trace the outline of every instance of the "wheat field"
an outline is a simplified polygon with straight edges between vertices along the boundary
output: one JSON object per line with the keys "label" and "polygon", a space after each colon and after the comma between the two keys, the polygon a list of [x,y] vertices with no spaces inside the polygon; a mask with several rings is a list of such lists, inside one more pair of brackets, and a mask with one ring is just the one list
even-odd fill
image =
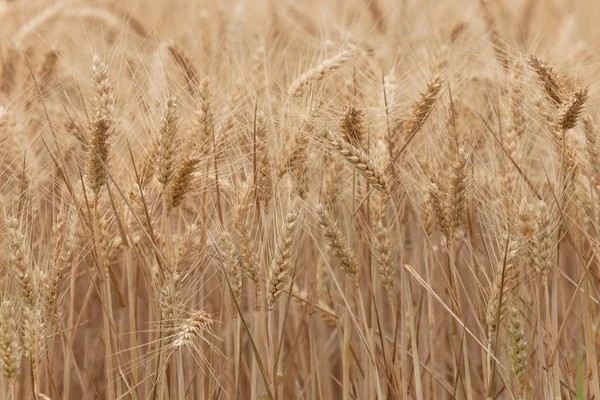
{"label": "wheat field", "polygon": [[600,399],[600,118],[598,84],[600,80],[600,6],[593,0],[167,0],[0,0],[0,399],[141,399],[164,400],[187,399],[380,399]]}

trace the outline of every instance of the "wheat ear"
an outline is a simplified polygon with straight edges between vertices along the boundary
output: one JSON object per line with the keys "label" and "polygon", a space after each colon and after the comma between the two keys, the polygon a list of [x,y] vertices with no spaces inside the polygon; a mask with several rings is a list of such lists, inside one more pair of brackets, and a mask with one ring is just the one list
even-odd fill
{"label": "wheat ear", "polygon": [[296,226],[298,215],[297,211],[292,211],[287,214],[281,235],[280,236],[276,251],[275,256],[270,268],[267,283],[267,298],[269,309],[272,309],[276,299],[280,296],[288,283],[288,279],[292,264],[294,234],[296,230]]}
{"label": "wheat ear", "polygon": [[11,385],[14,383],[19,368],[21,357],[21,347],[19,342],[17,321],[15,308],[13,302],[8,300],[4,300],[1,305],[0,314],[0,362],[3,376],[8,380]]}
{"label": "wheat ear", "polygon": [[554,106],[557,106],[563,103],[561,89],[559,85],[560,80],[558,76],[552,68],[544,62],[535,56],[531,55],[528,61],[530,66],[538,76],[543,86],[544,91]]}
{"label": "wheat ear", "polygon": [[6,224],[8,243],[8,251],[9,265],[15,276],[20,287],[24,302],[29,307],[33,307],[36,303],[36,299],[34,279],[33,269],[31,265],[27,247],[27,241],[25,236],[22,231],[18,220],[12,216],[6,219]]}
{"label": "wheat ear", "polygon": [[412,116],[406,123],[404,128],[406,136],[409,137],[419,131],[428,117],[436,103],[438,95],[442,87],[443,80],[442,80],[441,76],[436,74],[433,78],[428,81],[426,89],[421,95],[419,99],[413,103],[412,110]]}
{"label": "wheat ear", "polygon": [[563,106],[558,116],[558,126],[563,130],[568,130],[574,128],[576,125],[583,108],[588,96],[588,89],[584,88],[574,93],[571,97]]}
{"label": "wheat ear", "polygon": [[508,314],[508,324],[509,344],[508,349],[510,365],[511,369],[516,377],[519,395],[522,395],[524,390],[526,381],[525,378],[526,369],[528,364],[528,348],[523,325],[523,322],[520,317],[518,309],[514,307],[510,307]]}
{"label": "wheat ear", "polygon": [[385,193],[388,189],[387,180],[383,174],[376,165],[374,161],[362,150],[341,139],[339,139],[332,135],[327,133],[328,139],[333,149],[338,153],[361,174],[365,177],[374,188]]}
{"label": "wheat ear", "polygon": [[293,81],[288,90],[290,97],[298,96],[301,95],[305,88],[312,82],[317,82],[323,79],[327,73],[328,73],[339,68],[356,57],[357,51],[353,49],[347,49],[326,60],[316,66],[311,68],[298,77],[297,79]]}
{"label": "wheat ear", "polygon": [[191,154],[183,158],[178,166],[174,176],[167,188],[167,206],[171,209],[177,208],[183,201],[192,186],[192,182],[193,176],[197,169],[200,162],[200,157],[195,154]]}
{"label": "wheat ear", "polygon": [[354,146],[358,148],[364,149],[366,144],[366,134],[365,130],[363,112],[350,104],[345,110],[340,119],[340,132],[343,139]]}
{"label": "wheat ear", "polygon": [[348,245],[340,230],[337,226],[330,213],[322,203],[316,205],[316,212],[319,224],[327,241],[328,249],[334,257],[338,260],[343,271],[353,277],[357,276],[359,269],[358,261],[353,251]]}
{"label": "wheat ear", "polygon": [[115,109],[115,101],[112,84],[109,79],[108,69],[105,63],[95,56],[92,62],[92,74],[97,103],[97,111],[92,128],[89,142],[90,142],[89,158],[87,174],[88,185],[90,186],[97,198],[101,188],[107,183],[107,167],[109,160],[109,148]]}
{"label": "wheat ear", "polygon": [[177,106],[177,99],[171,96],[167,101],[166,108],[161,123],[158,147],[156,177],[159,182],[166,188],[172,178],[175,171],[175,160],[177,153],[177,137],[178,120],[176,112]]}

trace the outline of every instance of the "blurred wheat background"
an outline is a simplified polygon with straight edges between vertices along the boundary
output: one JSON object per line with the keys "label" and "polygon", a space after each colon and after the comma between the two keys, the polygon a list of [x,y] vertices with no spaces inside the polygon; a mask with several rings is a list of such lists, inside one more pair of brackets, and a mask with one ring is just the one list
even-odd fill
{"label": "blurred wheat background", "polygon": [[0,0],[0,399],[420,399],[600,399],[599,350],[600,143],[597,81],[600,77],[600,9],[594,0],[225,0],[96,0],[82,1]]}

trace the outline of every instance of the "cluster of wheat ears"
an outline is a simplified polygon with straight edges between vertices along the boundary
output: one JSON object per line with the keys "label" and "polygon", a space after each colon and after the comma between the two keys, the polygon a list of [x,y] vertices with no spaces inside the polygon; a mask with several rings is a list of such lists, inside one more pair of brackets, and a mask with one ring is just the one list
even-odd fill
{"label": "cluster of wheat ears", "polygon": [[600,399],[599,355],[600,325],[600,142],[594,85],[600,76],[594,1],[422,0],[232,1],[13,1],[0,3],[0,399],[420,399]]}

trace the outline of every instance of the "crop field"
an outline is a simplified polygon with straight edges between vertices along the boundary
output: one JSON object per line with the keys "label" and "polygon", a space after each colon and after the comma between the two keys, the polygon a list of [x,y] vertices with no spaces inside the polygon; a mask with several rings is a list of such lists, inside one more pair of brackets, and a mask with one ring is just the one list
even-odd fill
{"label": "crop field", "polygon": [[594,0],[0,0],[0,399],[270,400],[499,399],[600,399],[600,51],[600,5]]}

